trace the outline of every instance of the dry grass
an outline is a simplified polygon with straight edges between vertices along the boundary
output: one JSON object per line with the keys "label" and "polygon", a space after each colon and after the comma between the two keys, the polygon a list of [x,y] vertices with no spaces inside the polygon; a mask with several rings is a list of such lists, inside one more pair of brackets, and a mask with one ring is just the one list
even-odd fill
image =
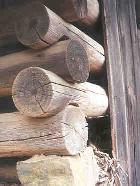
{"label": "dry grass", "polygon": [[[119,173],[123,172],[124,173],[122,168],[121,167],[119,163],[116,159],[112,158],[110,158],[110,156],[106,153],[99,151],[95,146],[91,145],[89,146],[92,146],[97,162],[97,163],[99,167],[99,172],[98,181],[96,185],[97,186],[117,186],[121,185],[121,181],[119,177]],[[129,176],[126,173],[124,174],[127,176]]]}

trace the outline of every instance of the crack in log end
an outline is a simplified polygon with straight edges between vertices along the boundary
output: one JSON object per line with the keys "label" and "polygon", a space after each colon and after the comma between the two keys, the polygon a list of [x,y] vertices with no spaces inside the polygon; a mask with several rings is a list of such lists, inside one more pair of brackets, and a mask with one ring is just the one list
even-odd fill
{"label": "crack in log end", "polygon": [[87,53],[84,47],[81,43],[76,40],[72,40],[68,43],[66,55],[66,59],[67,63],[66,63],[68,71],[72,78],[70,78],[76,81],[74,82],[82,82],[80,83],[87,81],[87,80],[89,76],[89,71],[90,71],[89,67],[89,63]]}
{"label": "crack in log end", "polygon": [[[88,135],[88,131],[87,124],[84,113],[80,111],[79,113],[80,108],[69,105],[67,109],[70,109],[71,112],[64,113],[67,114],[63,117],[66,118],[65,122],[62,122],[65,124],[63,129],[63,133],[67,132],[66,131],[71,129],[71,134],[66,136],[65,138],[65,142],[66,146],[67,147],[69,152],[70,152],[74,155],[76,152],[80,152],[82,150],[80,149],[85,149],[87,145]],[[73,115],[76,115],[76,117],[73,117]]]}
{"label": "crack in log end", "polygon": [[[52,94],[53,94],[51,84],[48,76],[44,76],[43,70],[40,74],[39,71],[34,72],[34,68],[30,67],[30,68],[24,70],[19,73],[14,82],[12,90],[13,100],[18,110],[20,110],[21,113],[28,113],[28,116],[30,116],[30,113],[34,113],[34,117],[45,115],[49,115],[49,113],[47,113],[47,109],[51,100]],[[22,75],[25,71],[26,75]],[[21,104],[19,104],[19,101],[21,101]],[[22,79],[23,81],[20,80]],[[45,82],[45,86],[44,84]]]}
{"label": "crack in log end", "polygon": [[[19,39],[21,43],[28,46],[31,45],[35,47],[37,46],[36,43],[41,42],[42,45],[45,42],[39,39],[42,38],[44,36],[48,29],[49,18],[44,6],[40,3],[36,1],[34,3],[33,1],[29,3],[31,4],[26,3],[23,7],[22,5],[21,14],[23,15],[19,18],[21,19],[16,20],[15,26],[15,30],[17,38]],[[35,11],[30,11],[33,9]],[[39,35],[37,34],[38,31]],[[46,42],[45,45],[47,44]],[[37,29],[37,32],[36,31]]]}

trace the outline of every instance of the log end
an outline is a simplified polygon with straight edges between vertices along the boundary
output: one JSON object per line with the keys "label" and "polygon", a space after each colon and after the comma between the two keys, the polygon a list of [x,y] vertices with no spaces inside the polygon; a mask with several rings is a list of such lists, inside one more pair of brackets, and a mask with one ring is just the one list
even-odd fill
{"label": "log end", "polygon": [[[40,117],[45,114],[47,115],[46,111],[51,101],[52,96],[52,88],[51,83],[49,77],[45,75],[45,71],[43,69],[35,67],[31,67],[21,71],[17,76],[13,84],[12,91],[13,100],[18,110],[23,114],[34,117]],[[49,72],[50,74],[52,73],[50,72]]]}
{"label": "log end", "polygon": [[[49,23],[49,18],[46,9],[44,5],[38,2],[34,2],[34,3],[27,4],[27,3],[22,7],[21,11],[21,15],[20,19],[16,21],[15,26],[15,30],[17,38],[20,42],[26,46],[29,46],[35,48],[39,46],[39,42],[41,45],[42,46],[44,42],[44,44],[46,47],[47,43],[45,43],[42,38],[43,38],[46,33],[48,29]],[[49,47],[49,42],[48,45]]]}
{"label": "log end", "polygon": [[[85,114],[83,113],[79,107],[75,107],[75,106],[70,105],[65,109],[64,118],[65,122],[64,120],[65,125],[63,127],[63,132],[65,143],[66,148],[68,152],[67,155],[75,155],[79,153],[85,149],[87,145],[88,135],[88,125],[85,118]],[[67,134],[69,135],[66,135]]]}
{"label": "log end", "polygon": [[71,77],[70,79],[71,79],[75,82],[83,82],[87,81],[87,80],[89,76],[89,65],[87,53],[84,47],[79,41],[75,40],[70,40],[67,47],[66,60],[67,68]]}

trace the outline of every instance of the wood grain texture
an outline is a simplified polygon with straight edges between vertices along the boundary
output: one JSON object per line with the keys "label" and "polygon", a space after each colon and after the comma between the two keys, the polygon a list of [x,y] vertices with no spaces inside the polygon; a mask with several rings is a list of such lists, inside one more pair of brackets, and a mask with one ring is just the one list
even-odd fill
{"label": "wood grain texture", "polygon": [[83,46],[79,41],[73,40],[69,40],[65,41],[61,41],[54,45],[46,49],[36,51],[34,50],[25,50],[20,52],[14,53],[1,57],[0,58],[0,96],[9,95],[11,94],[11,90],[13,82],[17,74],[23,69],[28,67],[39,66],[45,69],[47,69],[59,75],[65,79],[67,81],[72,82],[70,83],[80,82],[84,82],[88,79],[89,73],[89,66],[87,54]]}
{"label": "wood grain texture", "polygon": [[96,160],[93,152],[93,148],[87,147],[85,151],[76,156],[57,156],[53,155],[47,156],[35,156],[29,160],[23,161],[17,163],[17,169],[19,178],[22,184],[28,186],[44,185],[51,186],[95,186],[98,176],[98,168]]}
{"label": "wood grain texture", "polygon": [[105,59],[104,54],[104,50],[102,46],[94,40],[78,29],[74,26],[65,22],[53,12],[49,9],[43,5],[36,2],[37,3],[33,3],[28,6],[23,7],[22,12],[25,16],[20,19],[16,24],[15,29],[16,27],[16,34],[19,41],[23,44],[30,47],[35,49],[42,48],[49,46],[61,39],[61,40],[66,38],[77,39],[85,45],[85,48],[89,57],[89,61],[91,68],[90,68],[93,73],[101,70],[104,64]]}
{"label": "wood grain texture", "polygon": [[79,84],[72,84],[68,83],[61,78],[55,74],[51,72],[38,67],[31,67],[26,69],[25,69],[19,73],[15,80],[13,84],[12,90],[13,100],[18,110],[22,113],[28,116],[35,117],[44,117],[56,114],[66,106],[66,105],[71,104],[75,105],[80,106],[81,110],[85,113],[86,117],[93,117],[101,115],[105,113],[108,107],[108,99],[104,89],[97,85],[93,84],[87,82]]}
{"label": "wood grain texture", "polygon": [[59,15],[61,17],[65,20],[69,22],[73,22],[81,19],[87,15],[87,0],[59,0],[59,4],[58,2],[57,4],[55,0],[19,0],[6,0],[1,2],[0,7],[1,9],[5,8],[10,8],[10,9],[14,7],[14,6],[21,5],[29,4],[36,1],[38,2],[42,2],[44,4]]}
{"label": "wood grain texture", "polygon": [[137,20],[136,18],[137,22],[137,25],[140,30],[140,1],[139,0],[135,0],[136,14],[136,16]]}
{"label": "wood grain texture", "polygon": [[87,15],[87,0],[59,0],[59,4],[58,2],[57,4],[55,0],[42,0],[43,3],[52,10],[66,21],[69,22],[74,22],[79,20],[83,18]]}
{"label": "wood grain texture", "polygon": [[58,114],[50,118],[36,119],[25,117],[18,113],[14,113],[0,114],[0,123],[1,127],[0,134],[0,157],[24,156],[31,156],[37,154],[47,154],[70,155],[74,155],[78,153],[83,150],[87,146],[88,133],[87,122],[86,124],[85,116],[78,107],[69,106]]}
{"label": "wood grain texture", "polygon": [[108,76],[110,99],[110,109],[112,128],[113,152],[114,156],[119,162],[121,166],[119,170],[120,181],[120,185],[124,185],[135,186],[140,185],[140,134],[139,136],[140,130],[140,101],[139,97],[140,89],[140,81],[139,74],[140,68],[138,48],[138,43],[137,30],[135,17],[135,2],[131,0],[104,0],[103,2],[105,41],[106,47],[107,61],[106,63],[108,72]]}

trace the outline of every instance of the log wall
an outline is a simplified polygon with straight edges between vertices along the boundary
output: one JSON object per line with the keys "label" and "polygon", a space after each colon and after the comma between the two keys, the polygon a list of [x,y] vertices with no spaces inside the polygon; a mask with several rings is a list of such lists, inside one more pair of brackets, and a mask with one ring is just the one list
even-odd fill
{"label": "log wall", "polygon": [[[108,100],[107,95],[104,89],[98,85],[84,81],[88,80],[89,72],[95,77],[103,74],[105,62],[104,49],[95,39],[89,37],[89,33],[86,34],[76,27],[68,22],[73,22],[83,28],[92,29],[97,21],[99,16],[99,4],[97,0],[69,0],[59,1],[59,4],[52,0],[20,0],[0,1],[1,12],[0,21],[0,117],[0,158],[10,157],[14,163],[0,164],[0,184],[9,185],[20,185],[18,177],[23,185],[32,185],[45,184],[55,186],[59,185],[82,186],[91,186],[95,185],[98,179],[98,167],[94,155],[93,148],[87,147],[88,137],[88,125],[86,118],[94,118],[103,117],[108,108]],[[26,161],[19,162],[16,168],[15,156],[24,160],[24,156],[30,157],[35,155],[40,155],[44,153],[43,160],[39,157],[39,161],[30,159]],[[14,102],[21,113],[15,112],[15,108],[10,97],[2,97],[11,95],[11,89],[14,80],[14,84],[12,94]],[[17,74],[26,67],[30,67],[29,74],[23,73],[23,77]],[[42,181],[38,179],[38,175],[42,177]],[[94,80],[101,83],[99,79]],[[25,89],[25,94],[23,95],[23,89]],[[29,167],[25,165],[28,162]],[[11,113],[5,113],[6,111]],[[39,66],[42,68],[35,67]]]}

